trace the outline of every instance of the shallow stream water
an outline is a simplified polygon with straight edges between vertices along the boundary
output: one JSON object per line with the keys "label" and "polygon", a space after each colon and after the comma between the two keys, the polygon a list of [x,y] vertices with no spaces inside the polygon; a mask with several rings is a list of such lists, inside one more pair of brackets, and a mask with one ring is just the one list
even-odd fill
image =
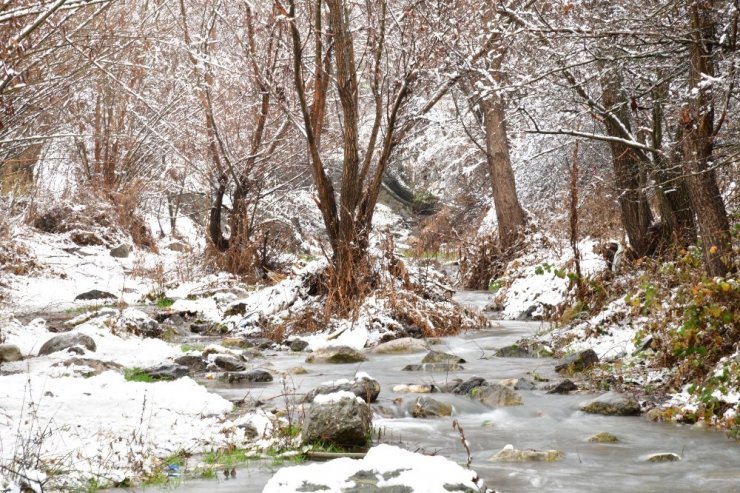
{"label": "shallow stream water", "polygon": [[[578,412],[579,405],[592,398],[593,394],[549,395],[542,391],[519,391],[525,401],[522,406],[491,409],[468,399],[437,392],[430,397],[451,403],[455,408],[454,418],[417,419],[397,413],[393,418],[374,417],[374,426],[383,430],[384,441],[411,449],[437,453],[462,464],[467,460],[458,432],[452,429],[452,419],[457,419],[463,427],[472,452],[472,466],[491,488],[505,492],[537,492],[548,491],[571,492],[740,492],[740,446],[723,434],[683,425],[651,423],[646,417],[606,417]],[[447,379],[480,376],[490,381],[527,376],[532,371],[545,378],[555,378],[551,359],[494,358],[481,360],[492,351],[545,328],[540,323],[496,322],[495,326],[442,340],[434,349],[456,354],[468,360],[463,371],[447,373],[401,372],[404,365],[420,362],[423,353],[396,355],[370,355],[367,362],[351,365],[314,365],[304,363],[305,353],[278,352],[267,356],[263,364],[270,370],[284,370],[298,366],[306,368],[309,374],[292,376],[287,385],[301,394],[328,380],[350,378],[358,371],[364,371],[379,381],[382,388],[377,405],[392,409],[395,398],[413,401],[419,394],[394,394],[391,389],[398,384],[443,382]],[[184,493],[227,492],[259,492],[278,466],[265,462],[253,462],[238,469],[235,479],[193,480],[180,485],[176,490]],[[273,383],[241,386],[206,383],[212,390],[231,400],[249,397],[264,401],[277,398],[283,393],[283,385],[278,377]],[[566,454],[559,462],[495,463],[488,459],[507,444],[513,444],[516,449],[558,449]],[[457,294],[458,301],[481,309],[488,300],[488,294],[467,292]],[[646,463],[645,456],[659,452],[673,452],[683,457],[680,462]],[[621,442],[615,444],[588,443],[587,438],[603,430],[616,435]]]}

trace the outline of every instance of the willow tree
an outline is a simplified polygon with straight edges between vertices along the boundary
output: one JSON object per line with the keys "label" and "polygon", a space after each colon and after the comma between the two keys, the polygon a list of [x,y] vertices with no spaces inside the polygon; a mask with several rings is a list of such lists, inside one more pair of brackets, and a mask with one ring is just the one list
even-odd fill
{"label": "willow tree", "polygon": [[[413,84],[420,69],[420,60],[417,55],[415,31],[418,21],[412,9],[404,5],[392,14],[386,1],[348,2],[341,0],[317,0],[307,3],[310,8],[299,16],[294,0],[289,0],[287,10],[276,0],[276,5],[290,21],[293,56],[293,80],[302,119],[301,129],[307,143],[308,159],[318,196],[317,203],[322,215],[332,252],[329,282],[329,305],[342,310],[348,301],[362,295],[367,263],[367,251],[372,220],[384,174],[397,143],[397,130]],[[338,194],[327,171],[326,158],[320,145],[321,135],[329,124],[338,125],[342,158],[341,177],[338,181]],[[312,46],[313,54],[305,59],[314,60],[311,84],[305,80],[304,53],[307,46]],[[312,27],[313,43],[308,43],[300,30]],[[325,101],[335,94],[339,104],[329,106]],[[325,23],[328,28],[329,45],[322,35]],[[312,26],[301,25],[300,19],[310,18]],[[331,70],[332,85],[323,83]],[[361,128],[367,137],[361,139]],[[312,103],[307,99],[312,90]],[[363,50],[358,57],[357,46]],[[365,106],[373,110],[366,113]]]}

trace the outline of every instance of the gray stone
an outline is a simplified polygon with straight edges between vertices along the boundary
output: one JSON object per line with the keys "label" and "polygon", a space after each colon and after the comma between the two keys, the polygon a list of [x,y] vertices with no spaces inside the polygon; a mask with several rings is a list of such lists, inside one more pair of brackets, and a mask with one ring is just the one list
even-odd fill
{"label": "gray stone", "polygon": [[304,402],[312,402],[317,395],[322,395],[331,394],[340,391],[348,391],[361,398],[367,402],[372,403],[376,401],[380,392],[381,387],[378,381],[370,377],[364,375],[351,381],[339,381],[332,383],[322,385],[308,393],[304,398]]}
{"label": "gray stone", "polygon": [[648,456],[645,460],[647,462],[657,463],[672,462],[676,462],[681,460],[680,456],[674,453],[656,453]]}
{"label": "gray stone", "polygon": [[534,450],[536,449],[520,450],[514,449],[512,445],[508,445],[500,451],[489,460],[496,462],[552,462],[560,460],[564,455],[561,451],[555,450]]}
{"label": "gray stone", "polygon": [[344,364],[362,362],[368,359],[360,352],[348,346],[329,346],[331,347],[320,348],[309,355],[306,359],[306,363],[323,363]]}
{"label": "gray stone", "polygon": [[53,337],[45,342],[40,349],[38,353],[41,356],[64,350],[77,346],[81,346],[90,351],[96,351],[96,345],[94,341],[91,337],[84,334],[76,333],[65,333]]}
{"label": "gray stone", "polygon": [[260,369],[254,369],[254,370],[235,372],[228,372],[221,376],[221,379],[229,383],[264,383],[273,381],[273,376],[268,371]]}
{"label": "gray stone", "polygon": [[452,354],[431,350],[427,354],[422,360],[422,364],[431,363],[445,363],[449,364],[456,363],[463,363],[467,362],[464,359]]}
{"label": "gray stone", "polygon": [[634,398],[613,392],[609,392],[592,400],[580,407],[581,411],[592,414],[597,414],[611,416],[632,416],[641,414],[641,409],[639,404]]}
{"label": "gray stone", "polygon": [[439,390],[437,391],[445,393],[450,393],[454,392],[457,387],[464,381],[459,378],[454,378],[445,381],[434,386]]}
{"label": "gray stone", "polygon": [[267,349],[271,348],[275,344],[272,340],[265,338],[249,338],[244,340],[243,347],[248,348]]}
{"label": "gray stone", "polygon": [[52,366],[58,366],[61,364],[66,367],[73,366],[78,366],[90,368],[90,371],[84,373],[84,376],[88,377],[100,374],[106,371],[114,370],[119,371],[123,368],[120,364],[114,362],[104,361],[87,358],[71,358],[60,363],[56,363]]}
{"label": "gray stone", "polygon": [[117,258],[127,258],[129,255],[131,250],[130,245],[122,244],[110,250],[110,256]]}
{"label": "gray stone", "polygon": [[302,444],[311,444],[319,442],[325,445],[333,445],[343,448],[363,447],[367,445],[371,431],[372,413],[370,406],[366,403],[354,397],[344,397],[337,400],[319,403],[312,403],[308,411],[302,427]]}
{"label": "gray stone", "polygon": [[454,394],[465,395],[469,394],[474,388],[483,386],[486,384],[486,380],[482,378],[478,377],[473,377],[457,385],[452,391]]}
{"label": "gray stone", "polygon": [[207,367],[207,363],[202,357],[192,354],[180,356],[173,361],[179,365],[188,367],[191,372],[197,372],[204,371]]}
{"label": "gray stone", "polygon": [[498,384],[489,384],[484,386],[475,388],[470,392],[469,396],[475,399],[490,407],[501,407],[523,405],[522,397],[515,391],[509,387]]}
{"label": "gray stone", "polygon": [[636,348],[633,354],[636,354],[642,351],[645,351],[653,346],[654,341],[654,337],[652,335],[648,335],[648,336],[644,338]]}
{"label": "gray stone", "polygon": [[228,355],[217,355],[213,361],[215,365],[224,370],[231,372],[237,372],[245,370],[246,366],[239,360],[236,357]]}
{"label": "gray stone", "polygon": [[380,344],[371,350],[372,353],[377,354],[396,354],[420,352],[428,350],[428,344],[424,341],[419,339],[408,337],[393,340]]}
{"label": "gray stone", "polygon": [[453,409],[451,405],[429,397],[419,397],[415,401],[410,410],[413,417],[418,418],[449,416],[452,416]]}
{"label": "gray stone", "polygon": [[499,357],[518,358],[540,358],[552,356],[552,350],[541,344],[534,342],[522,342],[501,348],[496,351],[495,356]]}
{"label": "gray stone", "polygon": [[589,368],[599,362],[598,356],[593,349],[587,349],[571,355],[566,358],[559,364],[554,369],[559,372],[579,372]]}
{"label": "gray stone", "polygon": [[22,353],[18,347],[14,345],[10,344],[2,344],[0,347],[0,363],[3,363],[19,361],[23,359]]}
{"label": "gray stone", "polygon": [[154,380],[174,380],[189,375],[189,368],[186,366],[175,364],[163,364],[142,370],[143,372],[150,376]]}
{"label": "gray stone", "polygon": [[546,393],[551,394],[567,394],[578,389],[577,385],[570,380],[566,379],[557,384],[553,387]]}
{"label": "gray stone", "polygon": [[306,341],[301,339],[296,339],[292,341],[291,340],[290,347],[291,351],[298,352],[304,351],[308,346],[310,344]]}
{"label": "gray stone", "polygon": [[425,364],[409,364],[402,368],[402,371],[417,371],[440,372],[446,372],[463,370],[464,369],[460,364],[456,363],[427,363]]}
{"label": "gray stone", "polygon": [[116,299],[117,297],[111,293],[95,289],[80,294],[75,297],[75,301],[87,301],[91,300],[112,299]]}

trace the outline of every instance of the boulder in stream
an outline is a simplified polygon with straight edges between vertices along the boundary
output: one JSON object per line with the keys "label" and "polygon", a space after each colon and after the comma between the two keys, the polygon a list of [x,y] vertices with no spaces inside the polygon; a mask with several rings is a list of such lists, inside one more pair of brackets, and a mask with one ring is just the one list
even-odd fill
{"label": "boulder in stream", "polygon": [[355,349],[348,346],[330,346],[318,349],[309,355],[306,359],[306,363],[321,363],[344,364],[362,362],[367,360],[367,357]]}
{"label": "boulder in stream", "polygon": [[408,337],[404,337],[379,344],[370,351],[375,354],[394,354],[411,353],[428,351],[428,345],[424,340]]}
{"label": "boulder in stream", "polygon": [[548,390],[547,394],[567,394],[578,389],[577,385],[570,380],[569,379],[565,379],[552,387]]}
{"label": "boulder in stream", "polygon": [[546,346],[536,342],[519,342],[499,349],[495,352],[495,356],[499,357],[516,358],[537,358],[552,357],[552,350]]}
{"label": "boulder in stream", "polygon": [[639,404],[633,397],[627,396],[613,392],[608,392],[592,400],[580,407],[581,411],[592,414],[597,414],[611,416],[633,416],[641,414],[641,409]]}
{"label": "boulder in stream", "polygon": [[421,364],[436,363],[443,363],[448,364],[463,363],[467,362],[464,359],[452,354],[431,350],[425,355],[425,356],[422,360]]}
{"label": "boulder in stream", "polygon": [[464,369],[460,364],[456,363],[427,363],[423,364],[409,364],[402,368],[402,371],[418,371],[441,372],[459,371]]}
{"label": "boulder in stream", "polygon": [[246,367],[243,362],[238,359],[235,356],[219,354],[221,355],[216,355],[213,359],[213,363],[220,368],[226,371],[235,372],[244,371]]}
{"label": "boulder in stream", "polygon": [[273,381],[273,377],[272,374],[265,370],[261,369],[254,369],[246,371],[227,372],[220,377],[220,379],[228,383],[264,383]]}
{"label": "boulder in stream", "polygon": [[310,344],[306,341],[301,339],[296,339],[292,341],[291,341],[289,346],[291,351],[298,352],[304,351],[309,345]]}
{"label": "boulder in stream", "polygon": [[95,342],[90,336],[79,333],[65,333],[53,337],[45,342],[38,351],[39,356],[46,355],[76,347],[83,347],[89,351],[96,351],[96,346]]}
{"label": "boulder in stream", "polygon": [[207,363],[201,356],[194,354],[186,354],[175,359],[174,362],[179,365],[185,366],[189,368],[191,372],[197,372],[204,371],[207,367]]}
{"label": "boulder in stream", "polygon": [[681,458],[678,454],[672,453],[656,453],[648,455],[645,459],[646,462],[657,463],[672,462],[676,462],[681,460]]}
{"label": "boulder in stream", "polygon": [[452,416],[453,408],[450,404],[438,401],[429,397],[418,397],[415,401],[410,410],[412,416],[416,418],[422,418],[448,416]]}
{"label": "boulder in stream", "polygon": [[310,392],[304,398],[304,402],[312,402],[316,396],[330,394],[341,391],[345,391],[350,392],[359,397],[368,403],[372,403],[376,401],[381,390],[379,382],[365,373],[361,372],[356,374],[353,380],[341,379],[323,384]]}
{"label": "boulder in stream", "polygon": [[372,413],[370,406],[362,399],[347,391],[340,391],[335,393],[316,396],[307,412],[302,428],[302,444],[322,443],[324,445],[332,445],[347,449],[362,447],[367,445],[371,431]]}
{"label": "boulder in stream", "polygon": [[163,381],[176,380],[189,374],[189,367],[176,364],[162,364],[142,370],[141,372],[146,374],[154,380]]}
{"label": "boulder in stream", "polygon": [[522,405],[523,401],[521,395],[509,387],[498,384],[489,384],[472,389],[469,394],[470,397],[477,400],[490,407],[501,407]]}
{"label": "boulder in stream", "polygon": [[599,432],[588,439],[589,442],[596,443],[615,443],[619,442],[618,437],[608,432]]}
{"label": "boulder in stream", "polygon": [[500,451],[489,460],[496,462],[552,462],[560,460],[563,456],[563,452],[556,450],[538,450],[532,449],[520,450],[516,449],[510,444],[508,444]]}
{"label": "boulder in stream", "polygon": [[443,491],[453,493],[486,493],[491,492],[475,472],[439,455],[431,456],[413,452],[389,445],[381,444],[370,449],[363,459],[355,460],[347,458],[341,458],[330,461],[280,468],[269,481],[261,493],[279,493],[301,491],[317,491],[352,493],[420,493],[434,491]]}
{"label": "boulder in stream", "polygon": [[558,372],[578,372],[583,371],[600,362],[598,356],[593,349],[587,349],[571,355],[562,360],[554,369]]}

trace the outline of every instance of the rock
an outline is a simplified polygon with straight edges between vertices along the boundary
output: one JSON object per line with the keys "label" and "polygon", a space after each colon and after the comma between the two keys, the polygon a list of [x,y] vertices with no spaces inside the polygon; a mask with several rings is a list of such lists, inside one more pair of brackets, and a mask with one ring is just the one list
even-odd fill
{"label": "rock", "polygon": [[642,351],[646,351],[646,350],[651,348],[654,342],[654,338],[652,335],[648,335],[647,337],[642,340],[633,353],[634,354],[636,354]]}
{"label": "rock", "polygon": [[483,386],[487,383],[485,379],[478,377],[473,377],[461,383],[456,386],[452,391],[454,394],[465,395],[469,394],[474,388]]}
{"label": "rock", "polygon": [[[88,367],[91,371],[84,373],[84,376],[88,377],[100,374],[106,371],[115,370],[117,371],[122,370],[123,366],[115,362],[103,361],[87,358],[78,358],[74,357],[64,361],[61,364],[66,367],[73,366]],[[52,366],[59,366],[61,363],[56,363]]]}
{"label": "rock", "polygon": [[672,462],[680,461],[681,457],[674,453],[656,453],[648,456],[645,460],[647,462],[657,463]]}
{"label": "rock", "polygon": [[547,393],[550,394],[567,394],[578,389],[577,385],[570,380],[569,379],[565,379],[550,389]]}
{"label": "rock", "polygon": [[380,344],[372,349],[371,352],[375,354],[394,354],[411,353],[428,351],[428,344],[422,340],[410,337],[406,337],[393,340]]}
{"label": "rock", "polygon": [[240,383],[244,382],[253,383],[261,383],[273,381],[273,376],[268,371],[260,369],[256,369],[254,370],[225,373],[220,379],[229,383]]}
{"label": "rock", "polygon": [[243,346],[246,348],[269,349],[275,344],[272,340],[265,338],[249,338],[244,340]]}
{"label": "rock", "polygon": [[502,380],[498,382],[501,385],[511,388],[515,390],[533,390],[537,387],[535,383],[530,380],[523,378],[517,378],[511,379]]}
{"label": "rock", "polygon": [[308,393],[304,398],[304,402],[312,402],[317,395],[326,395],[335,393],[340,391],[351,392],[356,396],[361,398],[368,403],[372,403],[376,401],[381,389],[379,382],[368,375],[360,372],[352,381],[344,379],[322,385]]}
{"label": "rock", "polygon": [[449,364],[460,363],[464,363],[466,362],[463,358],[447,353],[430,350],[427,354],[422,360],[422,364],[433,363],[444,363]]}
{"label": "rock", "polygon": [[331,394],[316,396],[307,412],[302,428],[302,444],[310,444],[321,442],[324,446],[333,445],[343,448],[363,447],[367,445],[371,430],[372,414],[370,406],[352,393],[343,391]]}
{"label": "rock", "polygon": [[44,343],[38,352],[39,356],[53,354],[51,353],[62,351],[77,346],[81,346],[90,351],[96,351],[96,345],[94,341],[91,337],[84,334],[76,333],[65,333],[53,337]]}
{"label": "rock", "polygon": [[451,393],[464,381],[459,378],[454,378],[452,379],[448,379],[444,382],[434,386],[440,392],[447,393]]}
{"label": "rock", "polygon": [[496,462],[552,462],[560,460],[564,455],[561,451],[555,450],[537,450],[533,449],[523,450],[516,450],[510,443],[489,460]]}
{"label": "rock", "polygon": [[320,348],[309,355],[306,359],[306,363],[322,363],[345,364],[366,361],[367,359],[362,353],[348,346],[330,346],[328,347]]}
{"label": "rock", "polygon": [[221,345],[215,344],[211,344],[206,346],[202,352],[202,357],[207,358],[211,355],[228,355],[233,356],[237,358],[241,358],[242,351],[227,348]]}
{"label": "rock", "polygon": [[606,432],[600,432],[595,435],[591,436],[587,441],[594,443],[616,443],[620,440],[614,435],[610,433]]}
{"label": "rock", "polygon": [[393,387],[393,392],[400,393],[428,393],[439,392],[438,388],[433,384],[401,384]]}
{"label": "rock", "polygon": [[18,347],[14,345],[10,344],[2,344],[0,347],[0,364],[3,363],[19,361],[23,359],[22,353]]}
{"label": "rock", "polygon": [[174,380],[189,375],[189,368],[186,366],[175,364],[163,364],[142,370],[143,372],[150,376],[154,380]]}
{"label": "rock", "polygon": [[76,296],[74,300],[77,301],[99,300],[102,299],[117,299],[117,297],[111,293],[95,289],[80,294]]}
{"label": "rock", "polygon": [[558,372],[580,372],[594,365],[599,362],[598,356],[593,349],[587,349],[574,354],[566,358],[554,368]]}
{"label": "rock", "polygon": [[[483,483],[475,472],[439,455],[433,456],[416,453],[393,446],[382,444],[370,449],[364,458],[358,460],[338,459],[326,462],[315,462],[304,465],[280,468],[267,483],[261,493],[307,492],[312,491],[352,493],[404,493],[440,491],[455,493],[487,493],[491,491]],[[344,485],[341,489],[336,485]]]}
{"label": "rock", "polygon": [[522,397],[516,392],[510,388],[499,384],[489,384],[484,386],[475,388],[470,392],[469,396],[477,400],[490,407],[501,407],[523,405]]}
{"label": "rock", "polygon": [[459,371],[464,369],[460,364],[454,363],[429,363],[425,364],[410,364],[405,366],[401,371],[418,371],[441,372]]}
{"label": "rock", "polygon": [[117,327],[127,333],[136,335],[142,337],[158,338],[162,336],[164,331],[155,320],[142,311],[134,308],[126,308],[121,314],[120,318],[116,322]]}
{"label": "rock", "polygon": [[246,366],[239,360],[235,357],[230,355],[218,355],[214,357],[213,361],[215,365],[224,370],[231,372],[239,372],[245,370]]}
{"label": "rock", "polygon": [[174,360],[175,363],[182,366],[188,367],[191,372],[197,372],[204,371],[207,367],[207,362],[201,357],[197,355],[192,354],[188,355],[184,355],[179,357]]}
{"label": "rock", "polygon": [[208,332],[211,326],[211,324],[207,323],[192,323],[189,328],[192,333],[197,334],[204,334]]}
{"label": "rock", "polygon": [[416,418],[438,417],[443,416],[451,416],[453,411],[452,405],[438,401],[429,397],[418,397],[412,406],[411,411],[412,416]]}
{"label": "rock", "polygon": [[639,415],[641,411],[640,405],[634,398],[613,392],[609,392],[596,398],[580,407],[581,411],[592,414],[597,414],[611,416],[630,416]]}
{"label": "rock", "polygon": [[122,244],[110,250],[110,256],[117,258],[127,258],[129,255],[131,250],[130,245]]}
{"label": "rock", "polygon": [[552,350],[541,344],[533,342],[532,343],[522,342],[501,348],[496,351],[495,356],[499,357],[518,358],[535,358],[552,357]]}
{"label": "rock", "polygon": [[290,375],[304,375],[308,373],[308,372],[305,368],[301,367],[292,367],[287,370],[286,373]]}
{"label": "rock", "polygon": [[299,352],[303,351],[307,348],[309,344],[307,341],[300,339],[296,339],[290,342],[290,350],[295,352]]}

